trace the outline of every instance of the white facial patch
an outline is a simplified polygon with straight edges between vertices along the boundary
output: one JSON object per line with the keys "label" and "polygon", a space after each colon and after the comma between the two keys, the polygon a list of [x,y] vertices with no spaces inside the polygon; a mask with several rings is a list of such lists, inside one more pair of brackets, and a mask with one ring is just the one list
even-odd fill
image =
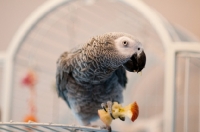
{"label": "white facial patch", "polygon": [[142,52],[143,48],[141,43],[138,41],[125,36],[121,37],[115,40],[115,45],[117,49],[119,52],[120,53],[124,56],[127,57],[131,57],[133,54],[137,53],[138,55]]}

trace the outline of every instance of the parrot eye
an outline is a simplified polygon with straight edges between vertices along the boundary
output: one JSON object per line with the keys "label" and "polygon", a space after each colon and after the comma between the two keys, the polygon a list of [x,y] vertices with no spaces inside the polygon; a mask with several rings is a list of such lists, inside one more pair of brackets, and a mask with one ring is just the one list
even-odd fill
{"label": "parrot eye", "polygon": [[123,41],[123,45],[126,46],[128,45],[128,41]]}

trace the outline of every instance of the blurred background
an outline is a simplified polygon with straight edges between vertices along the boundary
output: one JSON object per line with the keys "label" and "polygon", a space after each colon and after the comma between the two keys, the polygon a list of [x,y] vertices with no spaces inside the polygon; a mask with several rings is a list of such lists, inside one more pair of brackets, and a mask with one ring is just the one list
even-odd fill
{"label": "blurred background", "polygon": [[[182,131],[187,132],[193,132],[200,131],[200,59],[200,53],[195,51],[186,50],[180,51],[175,55],[175,63],[169,64],[167,59],[169,46],[177,42],[190,45],[199,44],[200,34],[200,0],[194,0],[187,1],[175,0],[162,1],[156,0],[142,0],[138,7],[134,7],[134,1],[128,2],[121,0],[76,0],[68,2],[55,2],[44,0],[36,0],[32,1],[22,0],[15,1],[7,0],[0,0],[0,101],[0,121],[7,121],[11,120],[18,121],[26,121],[30,119],[39,122],[49,122],[73,124],[77,122],[64,102],[58,98],[55,89],[55,79],[56,61],[61,53],[85,42],[93,36],[107,32],[114,31],[120,31],[129,33],[134,35],[140,39],[144,45],[147,56],[147,63],[142,76],[136,74],[128,73],[128,87],[124,93],[125,98],[124,105],[131,103],[130,102],[137,101],[140,108],[140,114],[138,119],[133,123],[128,121],[124,122],[117,121],[113,123],[113,129],[121,131],[142,132],[162,132],[165,124],[166,106],[165,107],[166,99],[173,100],[171,104],[173,112],[170,116],[175,115],[170,118],[173,122],[173,131],[178,132]],[[170,67],[171,64],[174,69],[174,73],[171,78],[174,80],[173,91],[173,95],[166,95],[166,82],[166,67]],[[148,12],[153,16],[148,16],[143,12]],[[7,56],[7,52],[12,53]],[[161,30],[165,33],[160,34]],[[5,62],[9,59],[10,63]],[[6,91],[7,87],[11,90]],[[139,3],[135,1],[136,6]],[[39,13],[38,9],[41,9]],[[47,11],[41,11],[42,9]],[[160,25],[162,29],[159,29]]]}

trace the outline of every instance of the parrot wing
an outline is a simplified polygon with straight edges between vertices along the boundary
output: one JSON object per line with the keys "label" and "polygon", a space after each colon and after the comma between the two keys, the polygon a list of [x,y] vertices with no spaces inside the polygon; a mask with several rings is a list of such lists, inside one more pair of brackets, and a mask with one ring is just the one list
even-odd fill
{"label": "parrot wing", "polygon": [[115,72],[116,76],[117,74],[119,84],[123,87],[125,88],[127,83],[126,71],[123,66],[120,66]]}
{"label": "parrot wing", "polygon": [[66,86],[67,88],[67,84],[70,77],[71,71],[70,65],[69,67],[65,66],[65,72],[63,69],[62,62],[65,58],[66,61],[69,55],[68,52],[66,52],[62,54],[57,63],[56,79],[56,86],[59,97],[63,98],[67,104],[70,109],[70,106],[67,95],[68,92]]}

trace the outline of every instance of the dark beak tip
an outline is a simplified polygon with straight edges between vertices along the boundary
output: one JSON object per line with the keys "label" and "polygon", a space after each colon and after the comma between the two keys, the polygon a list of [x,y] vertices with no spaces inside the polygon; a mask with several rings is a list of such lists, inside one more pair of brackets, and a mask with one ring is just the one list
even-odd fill
{"label": "dark beak tip", "polygon": [[131,72],[135,72],[136,70],[137,73],[143,70],[141,69],[144,69],[146,64],[146,56],[144,52],[145,51],[142,51],[140,56],[137,56],[137,54],[133,54],[133,55],[130,59],[129,61],[128,61],[123,65],[127,71]]}

